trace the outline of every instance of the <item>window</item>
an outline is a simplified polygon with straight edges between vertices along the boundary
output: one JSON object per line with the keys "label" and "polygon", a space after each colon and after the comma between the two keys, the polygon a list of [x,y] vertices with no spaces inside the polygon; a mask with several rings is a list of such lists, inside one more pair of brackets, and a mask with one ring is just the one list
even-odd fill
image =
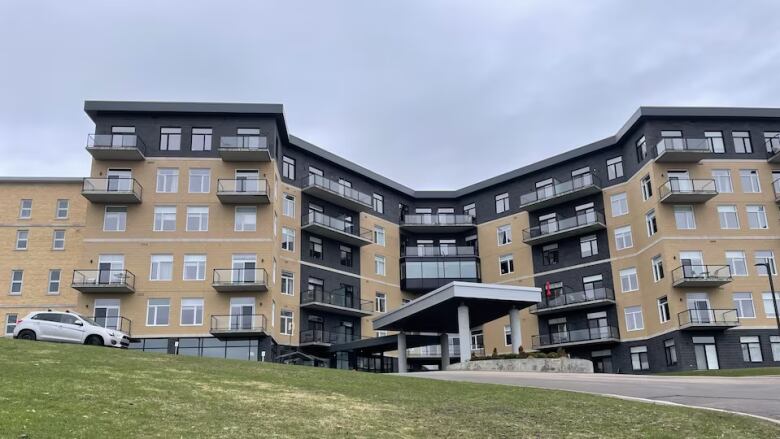
{"label": "window", "polygon": [[612,217],[615,217],[625,215],[629,213],[629,211],[626,193],[620,193],[611,196],[610,199],[611,203]]}
{"label": "window", "polygon": [[154,231],[176,231],[176,206],[156,206],[154,209]]}
{"label": "window", "polygon": [[160,146],[160,150],[180,150],[181,140],[181,128],[161,128]]}
{"label": "window", "polygon": [[506,255],[500,256],[499,260],[500,274],[503,275],[509,274],[514,272],[514,268],[513,255],[509,254],[510,255]]}
{"label": "window", "polygon": [[293,311],[287,310],[281,310],[280,315],[280,334],[285,335],[292,335],[293,329],[293,324],[294,318]]}
{"label": "window", "polygon": [[191,151],[206,151],[211,150],[212,142],[212,128],[192,128]]}
{"label": "window", "polygon": [[386,274],[386,263],[385,258],[384,256],[376,255],[375,258],[375,274],[385,276]]}
{"label": "window", "polygon": [[556,243],[554,244],[550,244],[542,247],[542,262],[544,266],[557,264],[559,261],[559,251],[558,244]]}
{"label": "window", "polygon": [[294,251],[295,231],[289,228],[283,227],[282,230],[282,238],[281,249],[289,251]]}
{"label": "window", "polygon": [[317,176],[322,177],[324,176],[324,172],[320,169],[310,165],[308,169],[309,169],[309,175],[313,175]]}
{"label": "window", "polygon": [[598,245],[597,238],[594,234],[589,236],[581,237],[580,240],[581,257],[583,258],[593,256],[598,254]]}
{"label": "window", "polygon": [[189,178],[188,189],[189,193],[210,193],[210,169],[189,169]]}
{"label": "window", "polygon": [[643,200],[647,200],[653,196],[652,187],[651,176],[647,175],[642,178],[640,182],[642,195]]}
{"label": "window", "polygon": [[173,255],[151,255],[150,280],[153,281],[168,281],[172,280],[173,262]]}
{"label": "window", "polygon": [[774,154],[775,153],[780,150],[780,132],[764,132],[764,139],[767,152]]}
{"label": "window", "polygon": [[21,199],[20,204],[19,219],[27,219],[31,218],[32,208],[32,199]]}
{"label": "window", "polygon": [[183,298],[181,301],[181,326],[199,326],[203,324],[203,320],[204,300],[201,298]]}
{"label": "window", "polygon": [[646,215],[646,225],[647,233],[649,237],[653,236],[658,231],[656,215],[654,209],[649,211]]}
{"label": "window", "polygon": [[713,169],[712,172],[712,176],[715,182],[716,189],[718,193],[733,193],[733,188],[730,170],[718,169]]}
{"label": "window", "polygon": [[160,168],[157,172],[157,180],[156,191],[159,193],[176,193],[178,190],[178,179],[179,173],[178,169],[166,168]]}
{"label": "window", "polygon": [[635,371],[649,370],[649,366],[648,355],[646,346],[636,346],[630,348],[630,352],[632,365],[632,369]]}
{"label": "window", "polygon": [[283,177],[291,180],[295,180],[296,171],[295,170],[296,163],[294,159],[287,156],[283,156],[282,165],[282,171]]}
{"label": "window", "polygon": [[734,131],[732,134],[736,153],[752,153],[752,147],[749,132],[741,131]]}
{"label": "window", "polygon": [[674,213],[676,228],[679,230],[692,230],[696,228],[695,216],[693,206],[687,205],[674,205]]}
{"label": "window", "polygon": [[69,212],[69,200],[65,199],[57,199],[57,205],[55,215],[55,219],[67,219]]}
{"label": "window", "polygon": [[47,294],[59,294],[60,290],[61,276],[61,269],[49,269]]}
{"label": "window", "polygon": [[273,213],[273,234],[275,238],[278,234],[278,216],[275,210]]}
{"label": "window", "polygon": [[147,317],[146,326],[167,326],[169,322],[170,300],[168,299],[149,299],[147,306]]}
{"label": "window", "polygon": [[663,323],[670,321],[670,310],[668,300],[669,299],[665,296],[658,299],[657,302],[659,314],[660,322]]}
{"label": "window", "polygon": [[18,230],[16,236],[16,247],[15,245],[16,250],[25,250],[28,248],[29,234],[29,230]]}
{"label": "window", "polygon": [[620,270],[619,275],[620,273],[621,287],[623,293],[635,291],[639,290],[638,284],[638,280],[636,268],[632,267],[631,268]]}
{"label": "window", "polygon": [[382,195],[374,193],[372,199],[372,203],[373,210],[380,214],[384,213],[384,199]]}
{"label": "window", "polygon": [[198,281],[205,280],[206,272],[206,262],[207,258],[206,255],[200,254],[196,255],[184,255],[183,272],[183,280]]}
{"label": "window", "polygon": [[[768,251],[761,250],[754,253],[754,257],[755,263],[769,263],[771,271],[772,276],[777,274],[775,260],[773,251],[770,250]],[[756,266],[758,275],[767,275],[765,266]]]}
{"label": "window", "polygon": [[464,214],[471,216],[472,218],[476,218],[476,207],[475,203],[471,203],[466,205],[463,207]]}
{"label": "window", "polygon": [[745,169],[740,170],[740,177],[742,188],[744,193],[760,193],[761,191],[759,178],[757,170]]}
{"label": "window", "polygon": [[635,145],[637,161],[642,162],[646,158],[647,154],[647,149],[645,136],[642,136],[636,141]]}
{"label": "window", "polygon": [[498,244],[500,246],[510,244],[512,241],[511,225],[504,225],[497,228],[497,232]]}
{"label": "window", "polygon": [[[766,317],[770,317],[774,318],[775,316],[774,302],[773,301],[771,292],[766,292],[762,294],[762,301]],[[778,307],[780,307],[780,293],[775,293],[775,298],[778,302]]]}
{"label": "window", "polygon": [[749,229],[768,229],[768,223],[765,208],[763,205],[747,205],[746,208],[748,219]]}
{"label": "window", "polygon": [[18,295],[22,293],[24,272],[23,270],[12,270],[11,275],[11,281],[9,293],[12,295]]}
{"label": "window", "polygon": [[622,156],[609,159],[606,161],[607,167],[608,179],[611,180],[624,176],[623,169]]}
{"label": "window", "polygon": [[283,215],[291,218],[295,218],[295,196],[285,193],[284,192],[283,199]]}
{"label": "window", "polygon": [[310,236],[309,239],[309,257],[316,259],[323,259],[323,251],[322,240],[316,237]]}
{"label": "window", "polygon": [[53,230],[53,241],[52,246],[53,250],[65,250],[65,230]]}
{"label": "window", "polygon": [[725,253],[727,264],[729,265],[732,276],[748,276],[747,262],[746,257],[744,251],[726,251]]}
{"label": "window", "polygon": [[651,261],[653,276],[654,282],[658,282],[664,278],[664,274],[663,261],[661,255],[656,255],[658,256],[653,257]]}
{"label": "window", "polygon": [[664,340],[664,349],[666,361],[666,366],[673,366],[677,364],[677,357],[675,344],[674,339]]}
{"label": "window", "polygon": [[208,231],[209,207],[197,207],[191,206],[187,208],[187,216],[186,231]]}
{"label": "window", "polygon": [[285,271],[282,271],[281,276],[281,293],[285,295],[290,295],[290,296],[294,295],[294,273]]}
{"label": "window", "polygon": [[733,295],[733,300],[734,306],[737,311],[737,316],[740,318],[754,318],[756,317],[754,305],[752,295],[752,293],[748,292],[734,292]]}
{"label": "window", "polygon": [[375,226],[374,229],[374,242],[379,245],[384,246],[386,245],[386,239],[385,230],[383,227],[379,226]]}
{"label": "window", "polygon": [[616,229],[614,232],[615,236],[616,248],[617,250],[621,250],[633,247],[632,233],[630,225]]}
{"label": "window", "polygon": [[740,337],[740,343],[742,352],[743,360],[746,362],[761,362],[763,361],[759,338],[758,336],[748,336],[744,337]]}
{"label": "window", "polygon": [[505,346],[511,346],[511,326],[509,325],[505,325],[504,328],[504,336]]}
{"label": "window", "polygon": [[340,245],[340,263],[342,266],[351,267],[353,266],[353,255],[352,248],[344,245]]}
{"label": "window", "polygon": [[5,327],[5,335],[8,336],[13,335],[13,332],[15,329],[18,318],[17,314],[7,314],[6,316]]}
{"label": "window", "polygon": [[495,196],[496,213],[502,213],[509,210],[509,197],[508,193],[503,193]]}
{"label": "window", "polygon": [[257,212],[257,207],[252,206],[235,207],[235,213],[234,230],[238,232],[256,231]]}
{"label": "window", "polygon": [[773,357],[773,361],[780,361],[780,336],[770,336],[770,343]]}
{"label": "window", "polygon": [[710,150],[715,153],[724,153],[725,149],[724,144],[722,132],[718,131],[705,131],[704,135],[708,143]]}
{"label": "window", "polygon": [[736,206],[734,205],[721,205],[717,207],[721,229],[739,229],[739,223]]}
{"label": "window", "polygon": [[121,206],[106,206],[104,216],[103,230],[110,232],[122,232],[126,230],[127,207]]}
{"label": "window", "polygon": [[375,296],[375,312],[384,313],[386,312],[387,307],[386,298],[386,294],[384,293],[377,292]]}
{"label": "window", "polygon": [[627,331],[635,331],[644,329],[642,311],[641,306],[631,306],[624,309]]}

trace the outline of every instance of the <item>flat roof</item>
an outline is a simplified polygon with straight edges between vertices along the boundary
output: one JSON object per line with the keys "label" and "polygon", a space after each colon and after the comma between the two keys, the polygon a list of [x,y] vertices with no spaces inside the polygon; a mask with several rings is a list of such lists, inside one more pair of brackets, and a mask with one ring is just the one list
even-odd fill
{"label": "flat roof", "polygon": [[81,184],[83,182],[83,178],[79,177],[0,177],[0,183],[64,183],[73,184],[77,183]]}
{"label": "flat roof", "polygon": [[458,333],[457,309],[462,303],[469,307],[470,326],[474,327],[482,325],[507,315],[512,308],[524,309],[541,301],[541,288],[498,284],[459,282],[451,282],[404,305],[398,309],[373,319],[374,330],[387,330],[413,332]]}

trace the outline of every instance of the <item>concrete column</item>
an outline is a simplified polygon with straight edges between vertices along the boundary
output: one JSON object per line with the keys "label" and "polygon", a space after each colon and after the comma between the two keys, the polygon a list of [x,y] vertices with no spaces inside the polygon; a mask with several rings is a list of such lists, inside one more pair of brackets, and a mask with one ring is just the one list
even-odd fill
{"label": "concrete column", "polygon": [[449,347],[449,339],[448,334],[444,333],[440,335],[441,363],[440,370],[446,370],[450,364]]}
{"label": "concrete column", "polygon": [[408,369],[407,362],[406,342],[406,338],[405,333],[399,332],[397,336],[398,354],[398,373],[407,373]]}
{"label": "concrete column", "polygon": [[468,306],[462,303],[458,308],[458,323],[459,335],[460,357],[461,362],[470,361],[471,353],[471,334],[469,314]]}
{"label": "concrete column", "polygon": [[521,329],[519,311],[517,308],[512,308],[509,313],[510,322],[512,353],[517,353],[521,345]]}

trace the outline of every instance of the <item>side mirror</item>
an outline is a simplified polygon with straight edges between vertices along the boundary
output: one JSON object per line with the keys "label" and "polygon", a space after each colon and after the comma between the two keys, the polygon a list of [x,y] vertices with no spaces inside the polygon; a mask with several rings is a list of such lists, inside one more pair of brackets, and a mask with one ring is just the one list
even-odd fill
{"label": "side mirror", "polygon": [[74,323],[75,325],[80,326],[84,326],[84,323],[82,321],[78,320],[77,319]]}

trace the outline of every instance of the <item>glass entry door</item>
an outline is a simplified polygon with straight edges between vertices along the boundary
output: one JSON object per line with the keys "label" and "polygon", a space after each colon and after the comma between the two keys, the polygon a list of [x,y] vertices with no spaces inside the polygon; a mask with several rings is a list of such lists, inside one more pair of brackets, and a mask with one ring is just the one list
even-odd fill
{"label": "glass entry door", "polygon": [[717,349],[715,344],[694,344],[697,367],[698,370],[708,370],[719,369],[719,364],[717,354]]}
{"label": "glass entry door", "polygon": [[236,298],[231,299],[230,314],[230,330],[249,330],[253,329],[254,308],[254,299],[250,298]]}

